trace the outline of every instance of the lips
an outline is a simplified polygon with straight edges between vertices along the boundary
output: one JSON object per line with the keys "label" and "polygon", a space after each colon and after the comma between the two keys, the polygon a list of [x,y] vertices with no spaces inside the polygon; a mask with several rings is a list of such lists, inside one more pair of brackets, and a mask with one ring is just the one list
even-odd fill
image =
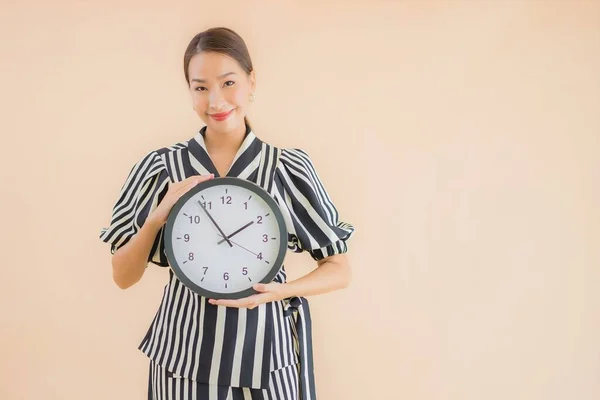
{"label": "lips", "polygon": [[233,109],[228,112],[221,113],[215,114],[209,114],[212,118],[218,121],[222,121],[226,119],[231,115],[234,110]]}

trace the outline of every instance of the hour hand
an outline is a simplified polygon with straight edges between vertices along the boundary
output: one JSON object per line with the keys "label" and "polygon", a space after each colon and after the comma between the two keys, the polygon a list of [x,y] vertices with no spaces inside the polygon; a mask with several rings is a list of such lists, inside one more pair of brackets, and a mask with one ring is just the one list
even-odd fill
{"label": "hour hand", "polygon": [[199,201],[197,201],[197,202],[207,215],[217,229],[221,235],[221,236],[225,238],[224,240],[228,243],[230,247],[234,247],[233,246],[229,239],[225,237],[225,235],[222,230],[211,215],[210,214],[204,205]]}
{"label": "hour hand", "polygon": [[225,237],[224,235],[221,236],[225,238],[221,240],[216,244],[220,245],[222,242],[227,241],[232,237],[245,229],[254,223],[254,221],[252,221],[248,223],[240,228],[229,235]]}

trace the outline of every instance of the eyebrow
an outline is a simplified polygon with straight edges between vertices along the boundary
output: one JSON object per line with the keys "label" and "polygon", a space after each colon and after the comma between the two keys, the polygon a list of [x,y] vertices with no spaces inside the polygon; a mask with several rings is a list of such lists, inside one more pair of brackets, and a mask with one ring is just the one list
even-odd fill
{"label": "eyebrow", "polygon": [[[226,77],[230,75],[235,75],[235,72],[228,72],[226,73],[221,75],[216,78],[221,79]],[[202,79],[193,78],[192,80],[191,78],[191,82],[206,83],[206,80]]]}

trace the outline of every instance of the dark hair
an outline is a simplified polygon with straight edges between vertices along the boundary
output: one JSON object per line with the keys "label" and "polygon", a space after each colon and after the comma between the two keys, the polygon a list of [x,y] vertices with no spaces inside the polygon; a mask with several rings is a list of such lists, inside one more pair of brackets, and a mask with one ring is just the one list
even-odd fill
{"label": "dark hair", "polygon": [[[214,52],[224,54],[236,60],[243,70],[249,75],[253,70],[253,67],[250,55],[244,40],[234,31],[225,27],[215,27],[206,30],[195,35],[187,46],[184,56],[184,71],[186,82],[189,87],[189,65],[190,61],[193,56],[202,52]],[[245,122],[248,126],[250,125],[246,117]]]}
{"label": "dark hair", "polygon": [[189,73],[188,69],[191,58],[195,55],[202,52],[217,52],[228,56],[236,60],[244,71],[248,74],[252,73],[253,68],[251,59],[246,45],[243,39],[235,32],[229,28],[221,27],[214,27],[199,33],[190,41],[184,55],[184,72],[187,84],[189,84]]}

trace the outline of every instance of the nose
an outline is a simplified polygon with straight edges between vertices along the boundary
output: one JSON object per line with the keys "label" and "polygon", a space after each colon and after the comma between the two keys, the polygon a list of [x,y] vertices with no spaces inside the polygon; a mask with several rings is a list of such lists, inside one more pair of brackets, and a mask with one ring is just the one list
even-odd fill
{"label": "nose", "polygon": [[209,107],[211,110],[218,111],[222,110],[225,106],[226,102],[220,90],[216,89],[209,92]]}

